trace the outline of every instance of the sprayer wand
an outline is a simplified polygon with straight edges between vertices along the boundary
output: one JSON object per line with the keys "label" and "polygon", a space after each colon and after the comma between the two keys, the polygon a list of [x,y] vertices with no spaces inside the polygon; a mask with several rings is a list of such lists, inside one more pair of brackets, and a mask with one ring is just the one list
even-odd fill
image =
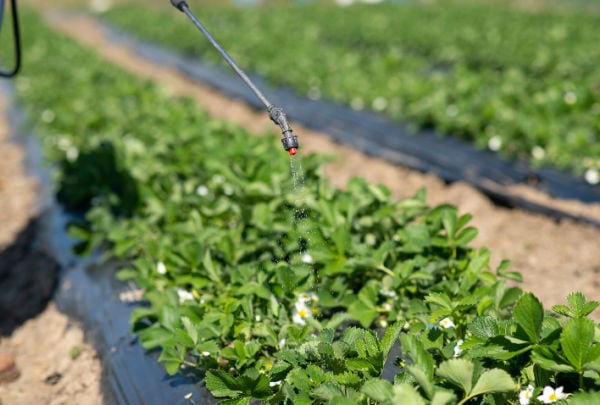
{"label": "sprayer wand", "polygon": [[284,149],[291,155],[295,155],[299,146],[297,137],[293,131],[282,108],[272,105],[258,88],[254,84],[241,68],[235,62],[230,56],[220,45],[191,11],[185,0],[171,0],[172,5],[187,15],[194,24],[204,35],[219,53],[255,94],[265,107],[271,120],[277,124],[281,129],[283,138],[281,139]]}

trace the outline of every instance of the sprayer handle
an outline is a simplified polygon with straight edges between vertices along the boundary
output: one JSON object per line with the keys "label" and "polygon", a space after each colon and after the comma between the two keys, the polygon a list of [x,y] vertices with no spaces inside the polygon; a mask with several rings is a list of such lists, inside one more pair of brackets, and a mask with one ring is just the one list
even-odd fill
{"label": "sprayer handle", "polygon": [[183,9],[184,7],[188,7],[189,8],[185,0],[171,0],[171,4],[176,8],[183,12],[184,11]]}

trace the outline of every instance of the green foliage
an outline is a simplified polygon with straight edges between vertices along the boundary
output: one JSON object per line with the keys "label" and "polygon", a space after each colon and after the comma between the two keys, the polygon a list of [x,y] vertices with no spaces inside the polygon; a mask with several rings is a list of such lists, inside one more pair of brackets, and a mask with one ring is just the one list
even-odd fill
{"label": "green foliage", "polygon": [[[58,164],[57,180],[65,203],[86,210],[84,220],[70,226],[70,233],[82,242],[75,248],[82,253],[102,248],[105,256],[122,262],[119,279],[135,281],[143,290],[145,303],[132,313],[132,329],[146,348],[161,350],[160,360],[171,375],[184,365],[206,371],[205,384],[214,396],[228,403],[249,403],[253,399],[276,403],[424,403],[517,403],[517,385],[533,384],[539,392],[544,385],[564,386],[567,392],[598,390],[600,378],[599,326],[586,317],[599,305],[580,294],[569,295],[569,306],[555,306],[556,314],[547,314],[536,296],[507,285],[505,278],[518,281],[520,274],[508,272],[505,261],[492,273],[489,250],[469,246],[477,231],[468,225],[471,217],[448,205],[428,207],[423,192],[402,201],[392,201],[388,189],[353,178],[344,190],[333,189],[320,174],[318,155],[302,156],[305,186],[294,189],[288,172],[290,162],[282,157],[276,137],[255,137],[238,128],[209,118],[188,100],[170,98],[160,90],[105,63],[94,54],[47,30],[33,14],[23,15],[31,33],[27,66],[16,85],[20,101],[35,120],[35,130],[42,138],[48,160]],[[386,369],[396,366],[393,381],[382,379]]]}

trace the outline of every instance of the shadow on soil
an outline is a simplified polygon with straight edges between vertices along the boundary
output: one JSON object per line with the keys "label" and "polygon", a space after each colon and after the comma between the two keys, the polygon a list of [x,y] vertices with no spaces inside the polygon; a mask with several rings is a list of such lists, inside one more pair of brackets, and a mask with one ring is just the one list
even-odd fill
{"label": "shadow on soil", "polygon": [[27,320],[36,316],[44,310],[52,297],[57,284],[59,267],[57,263],[49,254],[44,251],[44,247],[39,244],[36,237],[39,227],[40,218],[33,218],[15,239],[13,243],[0,251],[0,315],[0,336],[7,336]]}

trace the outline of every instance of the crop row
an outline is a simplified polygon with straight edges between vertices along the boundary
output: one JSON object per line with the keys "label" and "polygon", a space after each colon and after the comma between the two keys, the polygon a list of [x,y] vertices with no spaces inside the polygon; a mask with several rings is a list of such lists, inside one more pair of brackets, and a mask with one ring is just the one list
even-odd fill
{"label": "crop row", "polygon": [[[366,108],[398,120],[408,121],[420,127],[433,127],[443,134],[452,134],[508,156],[526,159],[534,166],[549,165],[583,175],[594,185],[598,180],[600,167],[600,74],[596,68],[600,53],[597,43],[599,16],[573,13],[540,12],[535,14],[512,11],[504,7],[442,3],[432,5],[398,4],[340,7],[317,4],[279,7],[273,6],[246,8],[203,6],[195,11],[208,28],[242,66],[263,75],[276,85],[289,86],[311,98],[325,98],[361,109]],[[212,61],[218,60],[217,54],[188,21],[179,18],[175,10],[132,7],[116,7],[104,15],[112,24],[146,38]]]}
{"label": "crop row", "polygon": [[[215,397],[228,399],[228,403],[248,404],[252,397],[272,403],[467,403],[516,403],[520,395],[563,395],[561,391],[548,391],[561,385],[567,394],[600,388],[600,327],[586,316],[599,305],[578,294],[569,295],[569,306],[558,306],[548,313],[533,295],[507,285],[505,279],[520,280],[520,274],[508,271],[506,262],[493,272],[489,268],[490,251],[469,247],[478,230],[468,225],[470,215],[458,215],[455,206],[427,207],[424,192],[403,201],[392,201],[388,189],[354,178],[344,190],[334,189],[320,174],[318,155],[287,159],[274,136],[253,136],[239,128],[210,118],[189,100],[172,98],[152,84],[127,74],[101,60],[99,56],[52,32],[34,14],[24,15],[28,30],[27,65],[16,86],[19,99],[43,141],[45,156],[57,167],[56,188],[59,200],[69,209],[83,211],[86,220],[71,224],[69,230],[80,242],[75,248],[82,254],[101,248],[106,258],[121,260],[120,278],[135,280],[144,291],[145,305],[135,310],[131,323],[146,348],[162,348],[160,359],[171,374],[186,366],[206,371],[205,383]],[[574,404],[598,400],[598,395],[582,392],[569,398]],[[388,362],[389,353],[397,343],[402,348],[399,357]],[[382,379],[383,371],[391,368],[395,378]]]}

